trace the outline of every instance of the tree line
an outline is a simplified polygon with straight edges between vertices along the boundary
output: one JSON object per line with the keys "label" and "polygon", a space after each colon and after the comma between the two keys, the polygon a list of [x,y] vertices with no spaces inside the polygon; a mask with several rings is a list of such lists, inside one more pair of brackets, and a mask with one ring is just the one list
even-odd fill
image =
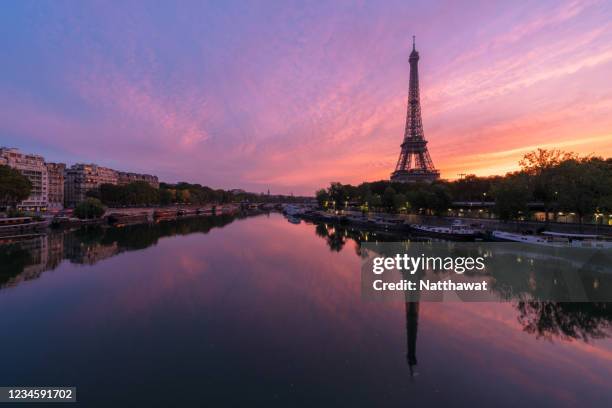
{"label": "tree line", "polygon": [[[199,184],[181,182],[174,184],[160,182],[159,190],[142,180],[125,185],[103,184],[98,188],[92,189],[86,193],[86,200],[77,205],[79,214],[84,218],[95,218],[105,206],[112,207],[137,206],[149,206],[183,204],[201,205],[206,204],[220,204],[236,202],[267,202],[271,203],[284,202],[303,202],[309,199],[308,197],[261,194],[252,193],[239,190],[231,190],[215,189]],[[32,185],[29,179],[17,170],[5,165],[0,165],[0,210],[4,209],[10,214],[19,214],[16,210],[17,205],[31,195]]]}
{"label": "tree line", "polygon": [[430,184],[422,183],[409,184],[386,181],[366,182],[356,186],[334,182],[326,189],[321,189],[316,192],[317,200],[322,207],[339,209],[349,206],[358,206],[364,211],[410,212],[437,215],[444,215],[453,202],[494,202],[494,212],[497,217],[504,220],[518,219],[529,214],[528,203],[541,203],[547,221],[551,212],[563,211],[575,213],[580,221],[586,216],[612,211],[612,159],[589,156],[581,157],[575,154],[556,150],[539,149],[525,155],[519,162],[520,170],[501,176],[479,177],[472,175],[453,181],[440,180]]}
{"label": "tree line", "polygon": [[213,189],[209,187],[185,182],[180,182],[175,184],[161,183],[158,190],[142,180],[125,185],[102,184],[99,188],[86,193],[88,197],[99,199],[103,204],[111,207],[124,206],[142,206],[184,204],[202,205],[207,204],[219,204],[241,202],[280,202],[303,201],[306,197],[280,196],[272,196],[241,191],[235,191],[219,189]]}

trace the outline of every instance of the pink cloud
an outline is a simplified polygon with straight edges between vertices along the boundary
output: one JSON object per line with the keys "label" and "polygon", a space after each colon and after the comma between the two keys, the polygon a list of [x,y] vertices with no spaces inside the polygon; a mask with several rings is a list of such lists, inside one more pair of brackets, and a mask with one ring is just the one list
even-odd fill
{"label": "pink cloud", "polygon": [[[46,56],[58,66],[51,81],[69,103],[50,102],[39,90],[20,93],[15,84],[5,85],[19,98],[1,98],[0,105],[6,106],[2,130],[38,143],[55,146],[76,161],[95,161],[121,168],[158,173],[165,181],[187,180],[224,188],[241,187],[256,191],[310,194],[330,181],[350,183],[388,178],[398,156],[405,119],[410,35],[415,31],[420,54],[421,90],[425,132],[434,162],[444,177],[456,177],[456,173],[494,174],[514,169],[521,154],[536,146],[563,147],[582,153],[612,154],[609,77],[612,66],[612,16],[600,1],[555,3],[554,7],[511,3],[501,7],[466,3],[407,7],[400,3],[387,8],[331,4],[313,8],[285,6],[274,10],[198,10],[177,9],[176,15],[152,21],[133,7],[120,10],[102,5],[95,6],[96,23],[87,25],[88,7],[67,14],[68,25],[52,20],[40,23],[40,36],[74,51],[60,64],[51,52]],[[457,27],[457,20],[471,22]]]}

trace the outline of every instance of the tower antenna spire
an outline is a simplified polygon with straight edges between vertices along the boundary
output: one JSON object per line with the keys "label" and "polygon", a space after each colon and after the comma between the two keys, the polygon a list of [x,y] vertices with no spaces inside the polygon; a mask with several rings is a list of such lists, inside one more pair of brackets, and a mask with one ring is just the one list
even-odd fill
{"label": "tower antenna spire", "polygon": [[413,35],[413,51],[415,51],[415,35]]}

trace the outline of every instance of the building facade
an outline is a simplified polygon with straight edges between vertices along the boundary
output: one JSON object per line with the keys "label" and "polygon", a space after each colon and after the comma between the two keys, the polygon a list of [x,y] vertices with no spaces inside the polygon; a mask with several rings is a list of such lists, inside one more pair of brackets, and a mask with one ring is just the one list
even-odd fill
{"label": "building facade", "polygon": [[79,203],[85,200],[87,192],[93,190],[97,190],[103,184],[118,184],[118,175],[115,170],[93,164],[76,164],[65,170],[64,193],[64,206],[73,208]]}
{"label": "building facade", "polygon": [[25,200],[18,204],[18,208],[28,211],[46,211],[48,204],[48,174],[46,165],[43,157],[38,155],[20,153],[19,149],[0,147],[0,163],[15,169],[29,179],[32,185],[32,189],[29,197]]}
{"label": "building facade", "polygon": [[48,178],[48,206],[50,210],[59,210],[63,209],[64,199],[64,175],[66,167],[65,163],[46,163]]}
{"label": "building facade", "polygon": [[117,172],[118,182],[119,185],[126,185],[131,183],[140,181],[148,183],[151,186],[157,189],[159,188],[159,181],[157,176],[146,174],[142,174],[126,172]]}

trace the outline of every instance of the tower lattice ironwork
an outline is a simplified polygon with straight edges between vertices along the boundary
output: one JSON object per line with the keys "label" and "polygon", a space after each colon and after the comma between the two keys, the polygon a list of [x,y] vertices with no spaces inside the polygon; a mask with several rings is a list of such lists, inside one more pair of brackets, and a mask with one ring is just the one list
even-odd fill
{"label": "tower lattice ironwork", "polygon": [[435,168],[427,148],[427,142],[424,136],[421,114],[418,69],[419,54],[416,50],[415,45],[415,38],[413,35],[413,49],[409,57],[410,71],[409,92],[406,123],[404,137],[399,158],[395,170],[391,176],[391,181],[404,182],[431,182],[439,178],[440,174]]}

